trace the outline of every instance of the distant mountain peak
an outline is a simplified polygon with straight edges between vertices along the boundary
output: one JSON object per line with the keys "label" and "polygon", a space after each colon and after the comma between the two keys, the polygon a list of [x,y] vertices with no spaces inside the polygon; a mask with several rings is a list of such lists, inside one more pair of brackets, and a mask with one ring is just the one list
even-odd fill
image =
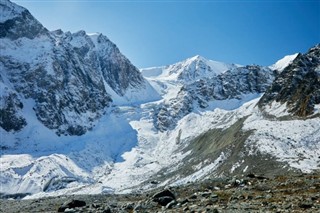
{"label": "distant mountain peak", "polygon": [[274,64],[269,67],[270,69],[274,70],[278,70],[280,72],[290,64],[291,64],[296,57],[300,54],[298,53],[294,53],[296,54],[288,55],[279,60]]}
{"label": "distant mountain peak", "polygon": [[185,60],[188,61],[206,61],[208,60],[204,57],[200,55],[196,55],[192,57],[191,57]]}
{"label": "distant mountain peak", "polygon": [[195,56],[188,58],[184,60],[171,65],[160,67],[147,68],[141,69],[142,74],[146,77],[156,79],[164,79],[178,81],[188,82],[190,83],[194,81],[198,80],[202,78],[210,78],[217,75],[227,71],[232,70],[240,66],[241,65],[230,64],[222,62],[210,60],[203,57],[204,56],[196,55]]}
{"label": "distant mountain peak", "polygon": [[169,66],[168,69],[171,69],[170,73],[176,73],[178,74],[177,78],[180,80],[196,80],[200,78],[206,77],[210,77],[209,78],[235,68],[238,67],[235,65],[226,63],[207,59],[202,56],[198,55],[195,56],[187,59],[183,61]]}

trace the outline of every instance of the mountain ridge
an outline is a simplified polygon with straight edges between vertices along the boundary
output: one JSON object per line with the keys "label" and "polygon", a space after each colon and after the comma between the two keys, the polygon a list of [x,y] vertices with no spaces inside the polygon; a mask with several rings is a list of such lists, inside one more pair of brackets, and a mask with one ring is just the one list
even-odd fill
{"label": "mountain ridge", "polygon": [[[129,60],[122,55],[117,47],[106,37],[101,34],[95,38],[95,43],[83,30],[76,33],[64,33],[60,30],[52,32],[47,31],[28,11],[17,6],[21,12],[2,23],[4,31],[1,35],[1,48],[5,51],[1,51],[1,75],[2,83],[13,86],[9,89],[14,90],[23,95],[22,99],[33,98],[36,102],[34,108],[38,119],[49,129],[56,129],[58,134],[82,135],[89,129],[93,127],[94,123],[113,102],[112,95],[117,99],[123,99],[122,102],[135,98],[137,103],[158,98],[152,88],[143,78],[137,68],[133,66]],[[6,118],[0,125],[8,130],[21,130],[27,122],[18,116],[21,123],[20,127],[11,128],[5,126],[12,126]],[[74,118],[81,119],[87,117],[82,125],[77,124]],[[8,1],[3,1],[11,8],[15,8],[13,3],[9,4]],[[11,107],[12,112],[18,111],[20,107]],[[77,105],[78,101],[82,102],[83,106]],[[21,100],[15,100],[16,103],[22,103]],[[12,101],[3,105],[12,105]],[[10,100],[19,97],[14,95]],[[83,115],[89,111],[91,115]]]}
{"label": "mountain ridge", "polygon": [[139,69],[145,77],[154,78],[163,78],[168,80],[185,81],[193,81],[201,78],[208,77],[212,77],[216,75],[220,74],[228,70],[241,66],[242,65],[229,64],[212,60],[207,59],[200,55],[196,55],[179,62],[175,63],[171,65],[157,67],[145,68]]}
{"label": "mountain ridge", "polygon": [[320,63],[319,59],[320,55],[320,45],[318,44],[312,48],[305,54],[298,54],[294,60],[285,68],[283,70],[275,80],[269,89],[264,95],[259,102],[260,108],[266,107],[267,104],[275,101],[281,104],[287,104],[288,112],[300,117],[306,117],[314,114],[315,110],[315,105],[320,104]]}

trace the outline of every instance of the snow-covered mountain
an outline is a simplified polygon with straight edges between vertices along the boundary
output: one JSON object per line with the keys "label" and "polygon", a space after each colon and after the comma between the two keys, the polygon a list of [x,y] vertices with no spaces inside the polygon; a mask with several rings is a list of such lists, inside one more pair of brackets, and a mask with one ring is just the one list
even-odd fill
{"label": "snow-covered mountain", "polygon": [[138,70],[107,37],[98,33],[89,34],[84,31],[74,33],[58,31],[49,32],[25,9],[7,0],[0,0],[1,15],[0,24],[0,110],[1,114],[0,133],[1,144],[0,171],[0,195],[37,197],[70,194],[116,193],[137,192],[163,186],[184,184],[190,181],[200,181],[212,177],[241,175],[251,173],[268,175],[315,171],[320,168],[320,110],[319,45],[310,49],[308,53],[288,57],[272,66],[266,67],[251,65],[244,66],[214,61],[196,56],[168,66]]}
{"label": "snow-covered mountain", "polygon": [[[243,66],[230,64],[208,60],[200,56],[196,56],[183,61],[166,67],[142,69],[144,75],[163,97],[163,101],[158,105],[155,116],[155,123],[157,128],[161,131],[173,128],[180,119],[189,113],[193,111],[213,110],[217,107],[230,110],[238,108],[245,102],[257,97],[269,87],[274,79],[276,73],[267,67],[263,67],[254,65]],[[161,72],[156,72],[156,70],[161,70]]]}
{"label": "snow-covered mountain", "polygon": [[2,105],[5,110],[5,117],[1,123],[1,127],[8,131],[15,131],[23,129],[29,123],[23,116],[21,112],[28,104],[29,99],[34,101],[34,106],[31,107],[40,122],[48,128],[56,130],[57,134],[81,135],[93,127],[96,120],[100,118],[105,111],[112,103],[119,104],[129,102],[143,102],[157,99],[157,94],[149,84],[142,76],[137,68],[131,64],[129,60],[121,54],[118,48],[105,36],[101,34],[95,34],[87,35],[83,30],[76,33],[64,33],[60,30],[50,32],[43,27],[27,10],[8,1],[1,1],[1,11],[7,11],[2,15],[1,32],[1,68],[2,100]]}

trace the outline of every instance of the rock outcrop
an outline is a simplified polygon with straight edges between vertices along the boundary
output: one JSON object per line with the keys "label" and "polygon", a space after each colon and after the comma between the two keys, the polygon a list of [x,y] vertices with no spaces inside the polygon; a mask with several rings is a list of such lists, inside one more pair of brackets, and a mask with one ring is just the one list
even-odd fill
{"label": "rock outcrop", "polygon": [[320,104],[320,45],[318,44],[312,48],[305,54],[299,54],[290,65],[285,68],[277,77],[270,87],[263,96],[260,100],[258,104],[260,108],[264,109],[267,105],[271,105],[272,103],[277,102],[281,104],[281,105],[285,104],[288,110],[288,112],[296,116],[303,117],[309,116],[313,114],[315,105]]}

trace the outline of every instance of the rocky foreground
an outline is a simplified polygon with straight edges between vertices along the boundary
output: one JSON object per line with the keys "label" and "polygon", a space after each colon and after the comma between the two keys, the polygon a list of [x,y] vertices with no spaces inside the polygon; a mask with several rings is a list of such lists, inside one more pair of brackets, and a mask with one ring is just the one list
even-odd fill
{"label": "rocky foreground", "polygon": [[0,211],[8,213],[13,212],[90,212],[94,213],[127,212],[320,212],[320,173],[314,173],[312,174],[304,174],[292,176],[278,176],[270,178],[251,174],[241,178],[225,178],[213,179],[200,183],[191,183],[185,186],[169,187],[139,194],[115,195],[83,195],[45,198],[34,200],[1,200]]}

